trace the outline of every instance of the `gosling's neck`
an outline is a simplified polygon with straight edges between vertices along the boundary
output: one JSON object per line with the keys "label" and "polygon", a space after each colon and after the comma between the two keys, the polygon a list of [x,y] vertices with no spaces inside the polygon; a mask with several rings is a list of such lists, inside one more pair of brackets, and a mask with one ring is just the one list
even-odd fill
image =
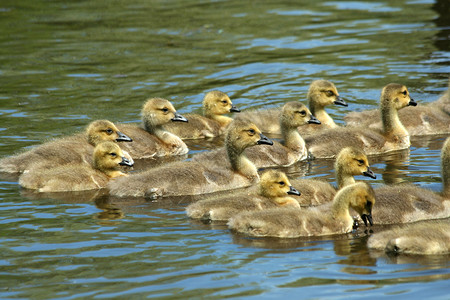
{"label": "gosling's neck", "polygon": [[345,167],[341,164],[336,164],[335,167],[336,178],[338,186],[338,189],[340,189],[356,182],[353,176],[348,174],[349,173],[345,171]]}
{"label": "gosling's neck", "polygon": [[389,139],[408,139],[409,143],[409,134],[408,132],[401,122],[398,115],[398,110],[390,105],[390,102],[382,101],[380,107],[381,117],[383,125],[383,129],[386,137]]}
{"label": "gosling's neck", "polygon": [[106,168],[104,167],[96,161],[94,161],[93,167],[98,170],[105,174],[110,178],[114,178],[122,176],[128,176],[128,175],[118,170],[114,169]]}
{"label": "gosling's neck", "polygon": [[227,141],[227,152],[230,163],[233,170],[250,179],[259,178],[255,165],[246,157],[244,153],[244,149],[237,149]]}
{"label": "gosling's neck", "polygon": [[313,116],[314,115],[321,123],[321,124],[325,125],[328,127],[333,128],[337,127],[336,123],[334,121],[325,110],[325,107],[322,105],[313,100],[314,95],[310,97],[313,99],[309,99],[308,104],[310,110]]}
{"label": "gosling's neck", "polygon": [[281,131],[284,142],[284,146],[293,151],[298,152],[305,152],[306,150],[305,142],[304,140],[299,133],[296,127],[293,127],[282,120],[280,122]]}
{"label": "gosling's neck", "polygon": [[162,125],[156,125],[152,123],[152,122],[145,118],[143,118],[142,121],[144,129],[151,134],[155,136],[167,144],[181,144],[182,142],[180,138],[174,134],[171,133],[165,130]]}
{"label": "gosling's neck", "polygon": [[232,118],[222,115],[210,114],[204,113],[204,116],[213,120],[217,122],[222,126],[220,127],[225,127],[229,125],[233,120]]}
{"label": "gosling's neck", "polygon": [[334,200],[333,200],[331,212],[334,219],[339,220],[348,224],[352,224],[350,225],[351,227],[353,223],[353,219],[350,214],[349,209],[350,203],[352,196],[352,190],[348,189],[341,189],[335,196]]}

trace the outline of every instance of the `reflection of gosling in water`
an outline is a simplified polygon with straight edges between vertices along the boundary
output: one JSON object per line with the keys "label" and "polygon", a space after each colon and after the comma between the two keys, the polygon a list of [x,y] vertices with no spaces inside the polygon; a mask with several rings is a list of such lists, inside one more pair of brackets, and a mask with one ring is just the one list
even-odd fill
{"label": "reflection of gosling in water", "polygon": [[[335,162],[335,171],[337,184],[339,189],[356,182],[353,176],[361,175],[376,179],[376,176],[370,168],[367,157],[362,151],[352,147],[346,147],[339,152]],[[302,196],[297,199],[301,205],[318,205],[330,202],[336,193],[335,187],[325,181],[312,179],[293,179],[291,182],[295,188],[302,192]]]}
{"label": "reflection of gosling in water", "polygon": [[189,122],[184,124],[176,122],[172,122],[164,125],[164,128],[182,139],[195,139],[216,137],[224,133],[227,127],[233,119],[224,115],[233,112],[241,112],[238,108],[232,105],[232,102],[227,94],[219,91],[210,91],[205,96],[203,100],[203,115],[193,114],[186,114],[184,115]]}
{"label": "reflection of gosling in water", "polygon": [[[424,105],[418,105],[418,108],[407,107],[399,111],[399,118],[401,122],[411,136],[433,135],[440,134],[450,134],[450,108],[449,91],[447,90],[438,100]],[[351,112],[343,118],[349,127],[361,127],[370,128],[376,130],[381,130],[382,124],[378,110],[368,110],[360,112]]]}
{"label": "reflection of gosling in water", "polygon": [[127,145],[123,148],[130,153],[131,157],[137,159],[186,154],[188,151],[186,144],[177,136],[165,130],[162,125],[172,122],[187,122],[186,118],[176,112],[175,108],[168,100],[160,98],[151,98],[146,101],[141,111],[142,127],[134,124],[117,124],[118,128],[125,132],[133,138],[133,143]]}
{"label": "reflection of gosling in water", "polygon": [[80,191],[104,188],[110,179],[127,175],[121,172],[121,166],[133,166],[124,156],[123,152],[117,144],[112,142],[104,142],[97,145],[94,150],[93,157],[93,165],[89,166],[86,164],[69,164],[49,169],[28,172],[22,175],[19,180],[19,184],[25,188],[37,190],[39,192],[53,192]]}
{"label": "reflection of gosling in water", "polygon": [[[337,126],[333,119],[327,113],[324,108],[329,105],[335,104],[336,105],[348,106],[346,102],[340,97],[336,87],[332,82],[325,80],[316,80],[311,83],[308,91],[307,98],[309,109],[313,115],[319,120],[321,125],[317,126],[316,124],[302,125],[299,129],[301,135],[305,137],[323,130],[337,127]],[[262,132],[280,134],[282,133],[282,129],[280,125],[279,118],[282,111],[278,108],[273,109],[248,111],[245,111],[235,118],[240,119],[250,120],[254,122]]]}
{"label": "reflection of gosling in water", "polygon": [[172,163],[124,178],[120,178],[109,185],[111,195],[122,197],[142,197],[146,195],[150,197],[165,196],[194,195],[239,188],[248,186],[259,180],[259,177],[255,165],[250,162],[244,154],[244,150],[249,147],[262,144],[270,144],[273,142],[260,133],[259,129],[253,124],[249,122],[239,121],[233,121],[228,128],[225,140],[227,152],[216,161],[188,161]]}
{"label": "reflection of gosling in water", "polygon": [[442,220],[431,220],[394,227],[378,233],[373,234],[368,241],[368,247],[372,249],[384,251],[391,254],[413,254],[421,255],[444,254],[450,253],[450,219],[444,219]]}
{"label": "reflection of gosling in water", "polygon": [[441,151],[441,167],[443,186],[442,193],[434,193],[433,191],[415,186],[410,184],[404,184],[380,187],[375,190],[377,205],[374,209],[374,219],[377,224],[385,224],[408,223],[422,220],[443,218],[450,217],[450,138],[447,138]]}
{"label": "reflection of gosling in water", "polygon": [[301,195],[298,191],[292,187],[286,175],[282,172],[275,170],[268,170],[262,174],[257,187],[257,193],[251,192],[247,194],[241,194],[230,196],[225,196],[213,199],[201,200],[188,206],[186,210],[188,216],[195,219],[210,220],[227,220],[238,213],[246,211],[259,210],[276,207],[300,207],[296,199],[288,195]]}
{"label": "reflection of gosling in water", "polygon": [[28,171],[33,168],[45,169],[71,163],[92,163],[92,154],[95,146],[101,142],[105,141],[126,142],[132,142],[130,138],[118,130],[116,126],[111,122],[106,120],[97,120],[90,123],[87,127],[84,132],[70,136],[56,139],[37,146],[23,153],[1,159],[0,162],[0,172],[21,173]]}
{"label": "reflection of gosling in water", "polygon": [[[280,121],[282,129],[282,133],[284,141],[281,143],[275,141],[273,145],[247,149],[246,154],[250,161],[258,168],[274,166],[288,166],[298,161],[307,159],[307,150],[303,139],[298,132],[297,127],[307,124],[316,123],[320,123],[309,111],[306,106],[299,102],[289,102],[284,105],[280,117]],[[226,149],[221,148],[221,151],[209,152],[203,153],[195,156],[193,160],[209,161],[218,160],[223,156]]]}
{"label": "reflection of gosling in water", "polygon": [[259,211],[241,213],[231,218],[228,223],[230,229],[245,234],[252,236],[260,236],[290,238],[305,236],[317,236],[348,233],[352,231],[354,221],[350,214],[349,209],[352,208],[362,217],[366,225],[368,221],[372,226],[372,208],[375,202],[375,196],[372,188],[366,182],[359,182],[345,187],[336,194],[332,203],[305,209],[270,209]]}
{"label": "reflection of gosling in water", "polygon": [[391,83],[384,87],[381,94],[380,105],[380,111],[383,123],[383,130],[379,132],[365,128],[338,128],[327,130],[319,134],[304,139],[310,153],[317,158],[333,158],[343,148],[349,146],[353,146],[363,150],[368,155],[378,154],[396,150],[405,149],[410,146],[409,134],[398,118],[398,110],[410,105],[414,106],[418,104],[414,100],[410,98],[407,88],[403,85]]}

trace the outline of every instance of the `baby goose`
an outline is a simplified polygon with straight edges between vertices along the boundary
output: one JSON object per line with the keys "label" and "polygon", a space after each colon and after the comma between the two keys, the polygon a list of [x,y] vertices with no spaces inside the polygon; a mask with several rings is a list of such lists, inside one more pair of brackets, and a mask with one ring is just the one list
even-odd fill
{"label": "baby goose", "polygon": [[[288,166],[294,164],[295,162],[307,159],[308,153],[303,139],[298,132],[297,127],[307,124],[321,124],[310,112],[306,106],[299,102],[289,102],[284,105],[279,120],[282,129],[282,133],[284,140],[283,144],[275,141],[272,146],[265,146],[249,149],[246,153],[251,162],[258,168],[277,166]],[[226,150],[223,147],[221,151],[204,153],[197,155],[192,159],[195,161],[200,160],[204,161],[206,160],[215,161],[220,160]]]}
{"label": "baby goose", "polygon": [[417,104],[414,100],[410,98],[407,88],[403,85],[391,83],[384,87],[381,94],[380,104],[380,108],[383,124],[383,130],[380,132],[363,128],[340,128],[330,129],[316,135],[304,139],[312,156],[319,158],[333,158],[343,148],[347,146],[354,146],[362,149],[368,155],[377,154],[408,148],[410,144],[409,134],[400,121],[398,117],[398,110],[409,105],[416,106]]}
{"label": "baby goose", "polygon": [[0,160],[0,172],[15,173],[21,173],[29,171],[32,168],[37,168],[44,169],[49,167],[53,167],[70,163],[92,163],[92,153],[95,146],[102,141],[131,142],[131,138],[119,131],[113,123],[107,120],[98,120],[90,123],[84,132],[70,136],[56,139],[35,147],[28,151],[12,156],[4,158]]}
{"label": "baby goose", "polygon": [[[408,132],[410,136],[434,135],[441,134],[450,134],[450,103],[447,92],[436,101],[425,105],[420,105],[416,108],[408,107],[399,111],[399,119]],[[382,123],[380,119],[380,116],[377,110],[366,110],[368,111],[356,112],[350,112],[344,119],[348,127],[364,127],[379,130],[382,128]]]}
{"label": "baby goose", "polygon": [[118,124],[118,128],[126,132],[132,137],[134,142],[123,147],[133,158],[138,159],[174,155],[182,155],[187,153],[188,149],[185,143],[177,136],[165,130],[162,126],[172,121],[175,122],[187,122],[186,118],[176,112],[175,108],[168,100],[160,98],[151,98],[146,101],[141,112],[142,128],[134,124]]}
{"label": "baby goose", "polygon": [[[346,147],[340,151],[336,159],[334,166],[337,184],[339,189],[352,184],[356,182],[353,176],[361,175],[376,179],[376,176],[370,168],[367,157],[361,150],[351,147]],[[336,193],[336,189],[330,184],[324,181],[311,179],[295,179],[291,181],[294,187],[302,191],[302,196],[298,198],[298,200],[302,206],[318,205],[330,202]]]}
{"label": "baby goose", "polygon": [[[340,97],[336,87],[332,82],[325,80],[314,80],[308,89],[307,100],[310,112],[320,121],[321,126],[316,126],[315,124],[303,126],[299,129],[303,137],[314,134],[322,130],[337,127],[337,126],[333,120],[324,109],[324,107],[333,104],[337,105],[348,106],[346,102]],[[273,109],[250,111],[243,113],[236,117],[236,119],[244,119],[254,121],[256,126],[261,129],[262,132],[280,134],[282,129],[278,120],[281,113],[280,108]]]}
{"label": "baby goose", "polygon": [[232,103],[228,95],[220,91],[210,91],[205,96],[203,100],[203,116],[196,114],[186,114],[185,116],[188,121],[187,125],[173,122],[163,126],[168,131],[176,135],[182,139],[195,139],[216,137],[224,133],[226,128],[233,119],[223,115],[233,112],[241,112],[238,108],[232,105]]}
{"label": "baby goose", "polygon": [[86,164],[79,164],[75,163],[59,166],[55,168],[33,171],[23,174],[19,179],[19,184],[23,187],[29,189],[34,189],[40,192],[55,192],[78,191],[97,189],[104,188],[109,180],[109,179],[127,175],[120,171],[122,166],[133,166],[124,156],[122,151],[118,145],[112,142],[108,141],[98,144],[95,148],[93,154],[93,163],[91,167]]}
{"label": "baby goose", "polygon": [[375,193],[377,201],[377,205],[374,209],[374,215],[377,224],[384,224],[407,223],[429,219],[434,219],[450,217],[450,138],[447,139],[443,146],[441,153],[441,167],[443,186],[443,190],[441,195],[435,193],[430,190],[421,188],[413,185],[404,185],[384,186],[376,189]]}
{"label": "baby goose", "polygon": [[248,186],[259,179],[256,167],[250,162],[244,154],[244,150],[251,146],[262,144],[272,144],[272,141],[263,135],[255,125],[249,122],[241,121],[233,121],[228,128],[225,138],[227,153],[217,161],[191,161],[177,162],[154,168],[139,174],[129,176],[125,178],[120,178],[109,185],[111,195],[122,197],[164,196],[194,195],[238,188]]}
{"label": "baby goose", "polygon": [[404,225],[404,226],[397,226],[382,232],[376,233],[371,236],[368,241],[368,247],[372,249],[384,251],[391,254],[431,255],[442,254],[446,254],[450,253],[450,219],[445,219],[441,220],[432,220]]}
{"label": "baby goose", "polygon": [[292,238],[304,236],[317,236],[348,233],[352,231],[354,221],[349,212],[349,208],[352,208],[359,213],[365,222],[366,226],[368,221],[372,226],[372,208],[375,202],[375,196],[372,188],[367,183],[359,182],[345,187],[338,192],[334,198],[332,203],[306,209],[286,209],[278,208],[259,211],[247,212],[241,213],[231,218],[228,223],[229,229],[252,236],[258,236],[288,238]]}
{"label": "baby goose", "polygon": [[235,196],[227,196],[211,199],[201,200],[188,206],[186,209],[187,214],[190,218],[206,220],[227,220],[231,217],[243,211],[261,210],[273,207],[300,207],[298,201],[287,195],[301,195],[298,191],[292,187],[287,177],[283,172],[276,170],[268,170],[262,174],[257,187],[257,193],[252,192],[245,194],[239,194]]}

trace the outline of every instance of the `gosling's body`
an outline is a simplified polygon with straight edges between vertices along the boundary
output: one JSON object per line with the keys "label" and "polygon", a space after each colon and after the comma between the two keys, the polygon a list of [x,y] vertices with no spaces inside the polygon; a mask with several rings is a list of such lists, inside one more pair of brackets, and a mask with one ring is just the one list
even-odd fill
{"label": "gosling's body", "polygon": [[[424,105],[419,105],[415,108],[407,107],[399,111],[399,118],[401,122],[411,136],[450,134],[450,101],[448,96],[449,92],[448,89],[437,101]],[[378,110],[368,110],[360,112],[350,112],[344,119],[348,127],[361,127],[370,128],[374,130],[381,130],[382,124]]]}
{"label": "gosling's body", "polygon": [[227,94],[220,91],[210,91],[205,96],[203,100],[203,115],[193,114],[184,114],[189,123],[185,124],[173,122],[164,125],[164,128],[182,139],[191,139],[212,138],[224,134],[227,127],[233,119],[224,115],[233,112],[240,112],[240,110],[234,106],[232,104],[231,100]]}
{"label": "gosling's body", "polygon": [[378,233],[373,234],[368,241],[368,247],[375,250],[384,251],[391,254],[427,255],[446,254],[450,254],[450,219],[443,219],[441,220],[432,220],[404,225],[394,227]]}
{"label": "gosling's body", "polygon": [[[298,126],[303,126],[307,124],[315,123],[316,126],[319,122],[310,112],[306,106],[299,102],[289,102],[284,105],[280,117],[280,121],[284,142],[274,142],[273,145],[268,145],[250,149],[245,153],[252,163],[258,168],[277,166],[288,166],[300,161],[307,159],[308,155],[304,140],[300,135],[297,129]],[[200,160],[219,161],[225,151],[223,147],[221,151],[205,153],[198,155],[193,158],[194,161]]]}
{"label": "gosling's body", "polygon": [[175,155],[182,155],[188,153],[188,148],[184,142],[177,136],[165,130],[162,126],[170,122],[187,122],[186,118],[177,113],[174,107],[168,100],[160,98],[149,98],[143,106],[141,113],[142,125],[130,124],[118,124],[117,127],[121,130],[127,132],[129,136],[133,138],[133,143],[125,145],[123,149],[127,151],[134,159],[140,159],[157,157]]}
{"label": "gosling's body", "polygon": [[443,146],[441,153],[441,167],[443,186],[442,193],[435,193],[430,190],[421,188],[410,184],[405,185],[385,186],[379,188],[375,190],[377,205],[373,210],[374,218],[377,224],[387,224],[408,223],[422,220],[444,218],[450,217],[450,138],[447,139]]}
{"label": "gosling's body", "polygon": [[246,211],[261,210],[276,207],[293,207],[300,208],[299,204],[296,200],[288,195],[300,195],[300,193],[292,187],[286,175],[282,172],[275,170],[270,170],[263,173],[257,187],[257,191],[251,191],[246,194],[241,194],[210,199],[201,200],[188,206],[186,210],[188,217],[195,219],[224,221],[237,214]]}
{"label": "gosling's body", "polygon": [[363,182],[359,182],[348,186],[340,190],[336,195],[332,203],[305,209],[272,209],[243,213],[231,218],[228,223],[230,229],[242,233],[252,236],[258,236],[288,238],[292,238],[304,236],[317,236],[348,233],[352,231],[354,221],[350,214],[349,209],[351,207],[372,224],[371,219],[371,211],[372,207],[375,202],[375,197],[372,188],[367,184]]}
{"label": "gosling's body", "polygon": [[[370,168],[367,157],[361,150],[351,147],[346,147],[339,152],[334,165],[337,184],[339,189],[355,183],[354,176],[361,175],[376,179],[376,177]],[[334,186],[324,181],[311,179],[295,179],[291,181],[292,185],[302,193],[301,197],[297,198],[301,206],[315,206],[331,202],[337,191]]]}
{"label": "gosling's body", "polygon": [[[301,135],[305,137],[319,132],[323,130],[337,127],[338,126],[325,110],[325,107],[332,104],[338,105],[347,106],[346,102],[340,98],[336,87],[332,82],[325,80],[314,80],[311,84],[308,90],[307,99],[310,112],[320,121],[320,125],[312,124],[302,125],[299,129]],[[278,108],[272,109],[247,111],[237,116],[237,119],[244,119],[254,121],[256,126],[264,133],[282,134],[282,129],[278,121],[282,112],[282,110]]]}
{"label": "gosling's body", "polygon": [[167,196],[192,195],[209,193],[248,186],[260,179],[256,168],[246,157],[243,152],[248,147],[259,144],[268,144],[272,143],[269,139],[262,135],[257,127],[252,123],[240,121],[230,123],[225,139],[227,152],[222,156],[218,162],[212,161],[193,161],[177,162],[149,170],[139,174],[129,176],[125,178],[120,178],[112,184],[109,185],[111,195],[120,197]]}
{"label": "gosling's body", "polygon": [[19,179],[19,184],[24,188],[37,190],[39,192],[57,192],[80,191],[104,188],[110,179],[127,175],[121,171],[121,166],[133,166],[124,156],[123,152],[117,144],[108,141],[100,143],[95,147],[93,154],[93,162],[92,166],[85,164],[78,164],[74,163],[59,166],[54,168],[42,170],[33,170],[22,175]]}
{"label": "gosling's body", "polygon": [[343,147],[352,146],[362,149],[368,155],[378,154],[408,148],[410,144],[409,134],[398,118],[398,110],[409,105],[415,106],[416,102],[410,98],[407,88],[403,85],[390,83],[384,87],[381,94],[380,105],[380,111],[383,123],[383,130],[379,132],[365,128],[337,128],[328,130],[316,135],[305,138],[308,149],[312,155],[317,158],[333,158]]}
{"label": "gosling's body", "polygon": [[126,135],[119,131],[115,125],[111,122],[106,120],[96,120],[89,124],[83,133],[79,133],[71,136],[56,139],[35,147],[23,153],[1,159],[0,162],[0,171],[3,172],[20,174],[21,173],[30,171],[32,169],[45,169],[72,163],[85,164],[89,166],[92,162],[92,154],[95,146],[102,141],[114,141],[118,142],[122,141],[131,142],[132,140]]}

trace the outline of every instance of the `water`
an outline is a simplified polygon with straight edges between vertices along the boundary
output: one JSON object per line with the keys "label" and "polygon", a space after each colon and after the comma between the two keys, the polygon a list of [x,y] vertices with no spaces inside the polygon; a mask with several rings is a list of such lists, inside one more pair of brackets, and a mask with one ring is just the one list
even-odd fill
{"label": "water", "polygon": [[[422,103],[433,101],[446,89],[450,70],[450,35],[449,5],[447,1],[303,1],[299,3],[284,1],[143,1],[18,1],[4,0],[0,4],[0,158],[24,148],[81,130],[92,120],[103,118],[124,122],[138,121],[140,107],[146,98],[156,96],[168,98],[181,113],[200,111],[202,97],[207,90],[218,89],[227,92],[240,109],[274,107],[291,100],[304,100],[309,82],[322,77],[333,81],[350,106],[328,109],[338,123],[349,109],[358,110],[376,108],[382,85],[396,81],[407,85],[414,99]],[[366,248],[366,234],[310,239],[251,239],[230,233],[224,224],[204,224],[187,219],[184,210],[190,199],[153,202],[142,200],[113,202],[106,196],[96,192],[72,194],[36,195],[20,189],[15,179],[5,178],[0,183],[1,257],[0,298],[67,299],[96,298],[222,298],[226,297],[257,298],[301,297],[306,298],[385,297],[448,299],[450,278],[448,256],[416,257],[377,257]],[[445,136],[414,139],[411,151],[402,151],[370,160],[378,179],[370,181],[374,186],[406,180],[436,191],[440,191],[439,152]],[[313,161],[285,169],[292,176],[320,177],[334,183],[331,161]],[[191,154],[220,144],[190,143]]]}

